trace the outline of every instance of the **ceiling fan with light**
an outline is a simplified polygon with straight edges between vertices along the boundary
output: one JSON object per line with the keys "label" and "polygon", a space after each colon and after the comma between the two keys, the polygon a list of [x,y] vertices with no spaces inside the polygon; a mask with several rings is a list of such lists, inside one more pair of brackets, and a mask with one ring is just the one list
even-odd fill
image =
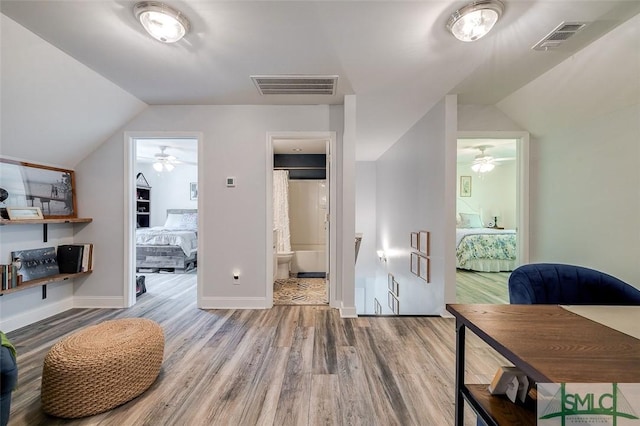
{"label": "ceiling fan with light", "polygon": [[506,158],[495,158],[485,153],[485,150],[493,147],[490,145],[481,145],[474,148],[478,149],[480,153],[476,155],[472,163],[471,168],[474,172],[479,173],[486,173],[492,171],[495,167],[498,162],[505,161],[514,160],[514,158],[504,157]]}
{"label": "ceiling fan with light", "polygon": [[149,157],[139,156],[138,158],[143,161],[152,162],[154,170],[158,172],[164,172],[162,171],[170,172],[174,169],[176,165],[183,164],[196,164],[188,161],[179,160],[176,156],[171,154],[166,151],[171,148],[167,146],[159,146],[160,152],[154,154],[153,157]]}

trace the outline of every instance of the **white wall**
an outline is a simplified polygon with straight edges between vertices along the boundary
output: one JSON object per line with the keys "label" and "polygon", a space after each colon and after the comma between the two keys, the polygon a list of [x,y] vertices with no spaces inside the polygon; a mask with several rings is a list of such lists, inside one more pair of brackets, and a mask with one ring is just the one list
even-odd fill
{"label": "white wall", "polygon": [[[325,180],[289,180],[289,207],[291,242],[292,251],[303,250],[318,250],[325,251],[326,237],[324,222],[327,209],[327,201],[328,191]],[[318,271],[324,270],[324,266]]]}
{"label": "white wall", "polygon": [[[206,247],[206,257],[199,262],[203,304],[210,307],[261,307],[265,306],[266,251],[265,207],[266,203],[266,135],[268,131],[330,131],[329,106],[157,106],[150,108],[115,134],[92,155],[86,158],[76,169],[78,180],[84,182],[78,191],[78,199],[82,209],[94,218],[94,224],[83,229],[82,237],[99,245],[96,252],[102,267],[96,266],[92,278],[76,289],[76,300],[89,306],[104,304],[123,298],[122,269],[123,265],[122,250],[124,246],[123,212],[124,162],[124,132],[196,131],[203,133],[203,151],[199,160],[201,168],[199,187],[200,207],[200,245]],[[226,188],[225,181],[226,176],[234,176],[238,179],[236,188]],[[240,270],[240,285],[233,285],[232,274],[234,270]]]}
{"label": "white wall", "polygon": [[167,209],[197,209],[197,200],[190,200],[190,182],[197,182],[197,166],[189,164],[179,164],[170,172],[158,172],[154,170],[151,163],[137,163],[136,170],[136,174],[141,171],[151,187],[151,204],[150,226],[161,226],[165,223]]}
{"label": "white wall", "polygon": [[0,154],[36,163],[54,164],[64,168],[71,169],[122,125],[145,108],[146,104],[94,71],[4,15],[0,14],[0,73],[2,124],[0,128]]}
{"label": "white wall", "polygon": [[374,314],[374,298],[378,298],[379,302],[386,307],[386,287],[376,286],[376,279],[378,275],[382,276],[386,273],[383,268],[383,263],[377,258],[376,217],[376,189],[377,183],[375,162],[356,162],[356,233],[362,233],[361,245],[355,267],[355,279],[356,293],[361,296],[355,300],[358,314]]}
{"label": "white wall", "polygon": [[605,271],[640,288],[640,222],[637,215],[640,210],[640,141],[640,25],[640,14],[500,102],[498,106],[515,120],[534,131],[531,148],[531,260],[579,264]]}
{"label": "white wall", "polygon": [[[469,163],[458,163],[457,168],[457,212],[476,213],[481,212],[483,222],[487,227],[489,222],[493,222],[495,214],[499,213],[498,226],[514,230],[516,226],[516,165],[514,161],[500,163],[493,171],[480,175],[471,171]],[[459,188],[460,176],[471,176],[472,182],[471,197],[460,197]]]}
{"label": "white wall", "polygon": [[[452,145],[454,153],[456,141],[455,127],[450,132],[447,115],[450,111],[450,103],[456,99],[447,97],[438,103],[377,161],[377,189],[376,204],[377,226],[377,247],[385,250],[387,256],[386,271],[378,276],[376,286],[387,288],[387,271],[394,275],[400,286],[400,314],[440,314],[444,308],[445,256],[448,236],[447,231],[448,222],[445,212],[445,198],[454,199],[454,194],[447,194],[446,177],[449,172],[446,164],[447,144]],[[427,283],[410,272],[410,233],[425,230],[431,232],[431,282]],[[386,297],[381,303],[386,307]],[[455,169],[450,178],[454,179]]]}

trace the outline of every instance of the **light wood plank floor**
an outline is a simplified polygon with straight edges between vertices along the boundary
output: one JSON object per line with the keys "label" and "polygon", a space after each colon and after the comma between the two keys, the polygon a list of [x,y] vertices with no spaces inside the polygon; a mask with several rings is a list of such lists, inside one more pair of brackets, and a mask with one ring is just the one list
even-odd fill
{"label": "light wood plank floor", "polygon": [[457,269],[456,274],[456,297],[457,303],[496,304],[509,304],[508,287],[508,280],[511,272],[479,272]]}
{"label": "light wood plank floor", "polygon": [[[14,393],[10,426],[29,425],[370,425],[452,425],[454,416],[454,385],[455,335],[453,319],[426,317],[376,317],[341,319],[337,310],[324,306],[277,306],[269,310],[200,310],[195,307],[195,275],[164,275],[156,282],[152,273],[147,279],[147,291],[131,309],[74,309],[8,334],[18,349],[19,387]],[[126,317],[144,317],[157,321],[164,329],[166,341],[164,362],[159,378],[143,395],[111,411],[84,419],[64,420],[47,416],[40,409],[40,385],[43,360],[48,350],[56,341],[82,327],[108,320]],[[468,332],[468,382],[484,383],[489,381],[498,366],[506,363]],[[467,407],[466,424],[475,426],[475,417]]]}

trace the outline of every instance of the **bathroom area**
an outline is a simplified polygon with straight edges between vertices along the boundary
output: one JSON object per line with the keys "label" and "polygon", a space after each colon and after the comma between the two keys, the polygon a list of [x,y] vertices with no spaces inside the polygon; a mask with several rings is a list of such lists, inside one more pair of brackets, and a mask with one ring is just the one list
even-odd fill
{"label": "bathroom area", "polygon": [[273,192],[274,242],[274,304],[328,304],[327,276],[328,270],[327,252],[328,232],[329,195],[326,168],[326,157],[324,152],[307,153],[311,148],[307,146],[295,154],[286,152],[297,148],[274,149]]}

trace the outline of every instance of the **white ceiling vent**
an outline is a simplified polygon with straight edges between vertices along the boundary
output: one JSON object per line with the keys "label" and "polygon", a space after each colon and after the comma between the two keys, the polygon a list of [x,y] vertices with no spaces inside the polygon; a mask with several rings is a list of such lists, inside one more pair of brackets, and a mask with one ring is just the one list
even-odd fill
{"label": "white ceiling vent", "polygon": [[337,75],[255,75],[250,77],[258,89],[261,95],[335,95],[338,77]]}
{"label": "white ceiling vent", "polygon": [[532,47],[533,50],[539,50],[544,51],[556,48],[585,27],[587,23],[581,22],[563,22],[546,36]]}

